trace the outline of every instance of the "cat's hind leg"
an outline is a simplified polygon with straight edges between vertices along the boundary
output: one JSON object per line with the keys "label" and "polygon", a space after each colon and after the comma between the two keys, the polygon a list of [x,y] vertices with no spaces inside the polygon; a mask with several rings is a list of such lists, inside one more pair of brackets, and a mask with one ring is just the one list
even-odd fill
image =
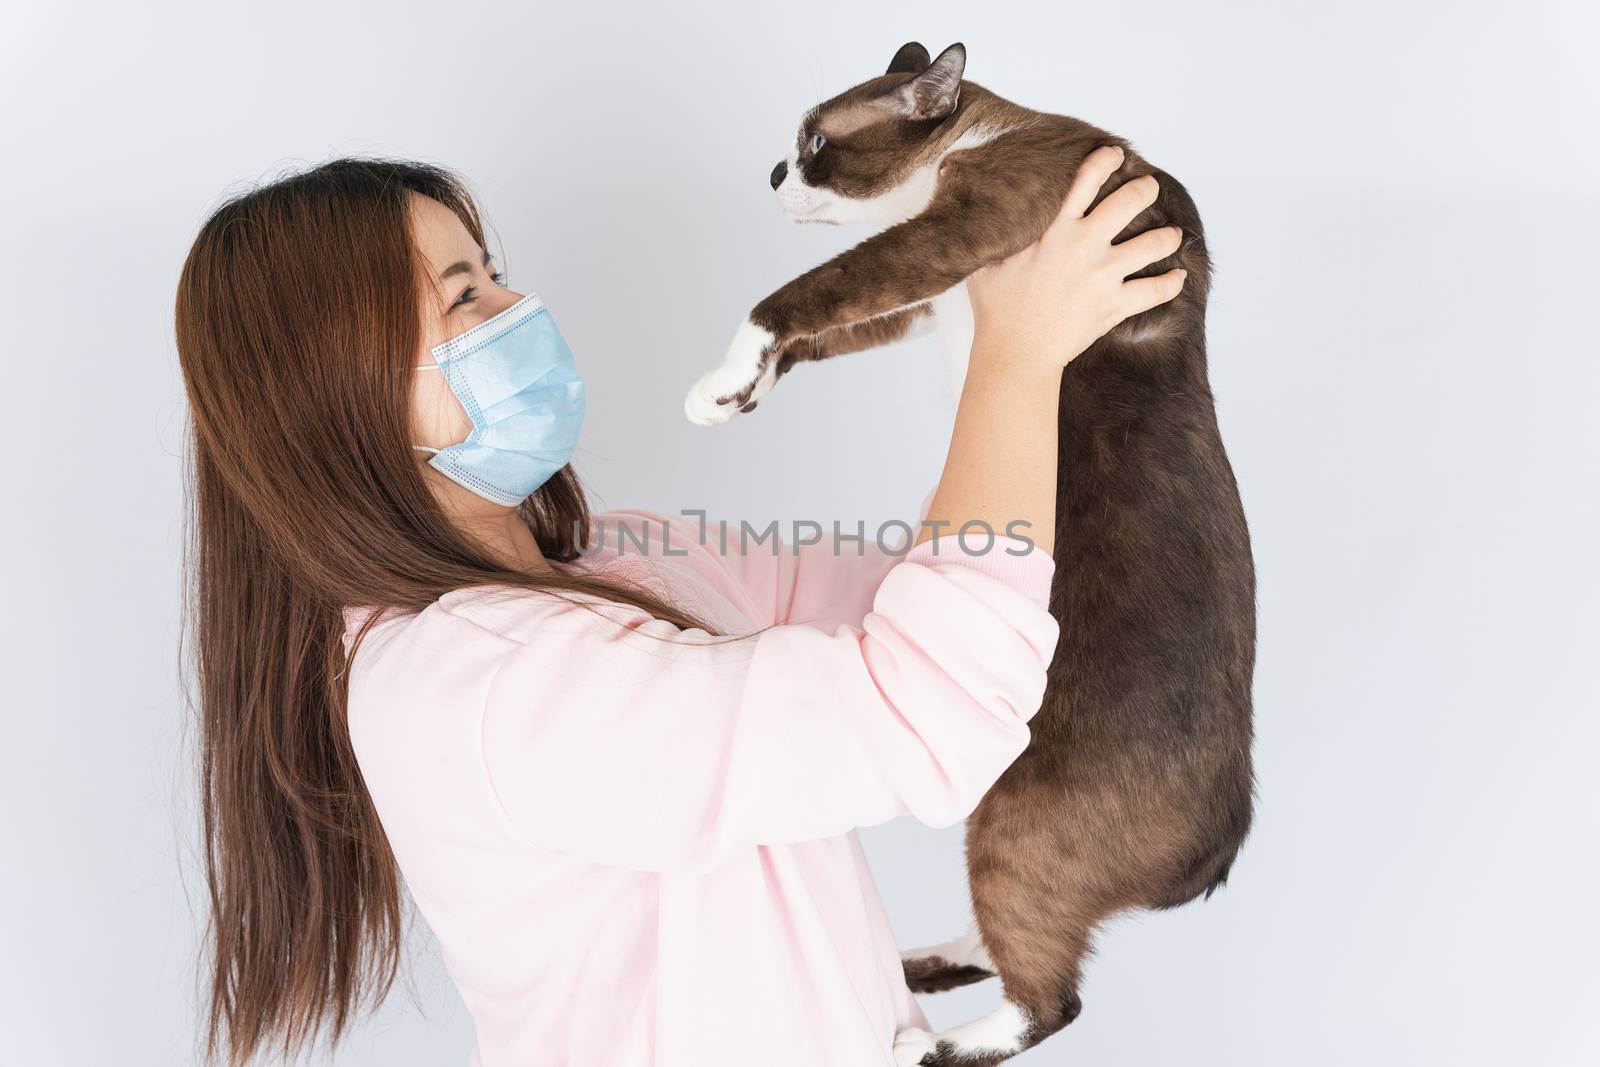
{"label": "cat's hind leg", "polygon": [[993,964],[982,942],[980,933],[975,924],[963,935],[946,943],[902,952],[902,963],[907,985],[914,993],[936,993],[978,982],[994,976]]}
{"label": "cat's hind leg", "polygon": [[[906,1057],[922,1046],[921,1067],[992,1067],[1035,1045],[1072,1022],[1082,1010],[1078,989],[1094,931],[1106,917],[1123,909],[1124,897],[1113,892],[1117,872],[1109,867],[1107,851],[1092,845],[1106,835],[1088,835],[1089,847],[1083,847],[1078,834],[1063,838],[1058,820],[1038,820],[1038,798],[1003,790],[990,792],[969,821],[967,839],[969,877],[974,913],[993,969],[1001,977],[1003,1001],[988,1016],[924,1037],[907,1031],[897,1054]],[[1085,812],[1079,808],[1073,825],[1081,825]]]}
{"label": "cat's hind leg", "polygon": [[1006,997],[997,1009],[984,1017],[934,1034],[918,1029],[902,1031],[895,1037],[894,1054],[897,1067],[988,1067],[1001,1062],[1034,1045],[1053,1032],[1026,1008]]}

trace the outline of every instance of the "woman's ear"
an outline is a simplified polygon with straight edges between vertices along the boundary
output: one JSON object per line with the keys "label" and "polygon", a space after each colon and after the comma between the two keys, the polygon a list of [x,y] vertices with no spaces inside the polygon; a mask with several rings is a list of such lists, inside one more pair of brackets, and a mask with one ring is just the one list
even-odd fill
{"label": "woman's ear", "polygon": [[948,47],[919,76],[888,92],[883,99],[893,113],[912,120],[940,119],[954,111],[958,101],[960,84],[963,75],[966,56],[964,45],[957,43]]}

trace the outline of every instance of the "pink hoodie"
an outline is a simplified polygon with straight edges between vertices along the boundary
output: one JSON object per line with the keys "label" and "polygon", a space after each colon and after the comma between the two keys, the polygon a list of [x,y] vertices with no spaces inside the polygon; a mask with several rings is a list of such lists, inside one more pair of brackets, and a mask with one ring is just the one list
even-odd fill
{"label": "pink hoodie", "polygon": [[[1054,565],[1045,551],[1002,536],[986,555],[969,555],[943,536],[897,557],[854,543],[738,549],[739,528],[729,526],[727,551],[690,520],[627,510],[602,515],[602,550],[563,567],[645,583],[729,634],[768,630],[742,640],[717,639],[593,597],[600,614],[544,593],[482,588],[452,591],[416,615],[390,614],[368,634],[349,671],[349,724],[359,765],[415,905],[432,930],[476,1027],[471,1067],[723,1067],[738,1064],[887,1067],[896,1030],[928,1024],[902,978],[898,952],[854,829],[907,814],[936,827],[959,822],[1026,745],[1059,628],[1045,608]],[[368,612],[349,610],[347,641]]]}

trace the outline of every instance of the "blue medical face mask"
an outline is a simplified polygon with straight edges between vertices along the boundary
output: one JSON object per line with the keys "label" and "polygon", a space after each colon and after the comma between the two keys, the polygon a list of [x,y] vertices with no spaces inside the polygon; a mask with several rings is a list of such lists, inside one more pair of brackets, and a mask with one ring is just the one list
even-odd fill
{"label": "blue medical face mask", "polygon": [[429,465],[476,494],[503,506],[516,506],[568,463],[577,443],[586,408],[584,386],[573,363],[572,355],[541,299],[531,293],[503,311],[431,350],[436,363],[420,365],[418,370],[439,370],[469,416],[473,427],[465,441],[439,450],[414,444],[413,448],[434,453]]}

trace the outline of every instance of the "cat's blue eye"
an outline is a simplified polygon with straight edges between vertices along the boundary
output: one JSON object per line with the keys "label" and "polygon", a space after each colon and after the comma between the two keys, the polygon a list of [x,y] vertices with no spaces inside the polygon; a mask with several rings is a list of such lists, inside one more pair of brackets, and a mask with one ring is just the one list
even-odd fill
{"label": "cat's blue eye", "polygon": [[811,139],[809,147],[813,153],[819,152],[826,143],[825,137],[820,134],[815,134]]}

